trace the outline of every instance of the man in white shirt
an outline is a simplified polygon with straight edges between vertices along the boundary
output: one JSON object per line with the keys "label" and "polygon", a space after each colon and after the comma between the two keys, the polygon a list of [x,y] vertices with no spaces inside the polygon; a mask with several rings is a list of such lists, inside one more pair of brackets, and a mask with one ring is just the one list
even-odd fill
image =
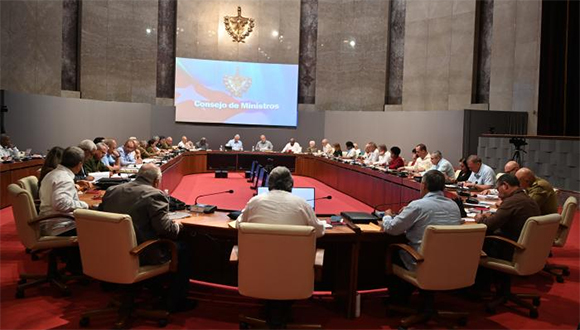
{"label": "man in white shirt", "polygon": [[[54,213],[59,213],[71,215],[75,209],[88,209],[88,204],[79,200],[77,191],[74,180],[75,174],[79,172],[83,165],[84,156],[84,151],[77,147],[69,147],[63,152],[63,156],[60,164],[53,170],[45,176],[41,183],[39,195],[41,201],[40,208],[40,217]],[[51,235],[53,236],[65,234],[76,228],[74,220],[66,218],[59,219],[41,220],[40,223],[41,235]]]}
{"label": "man in white shirt", "polygon": [[289,144],[288,142],[284,148],[283,147],[282,153],[300,153],[302,150],[301,146],[296,142],[294,138],[291,138],[289,142]]}
{"label": "man in white shirt", "polygon": [[417,158],[413,166],[406,166],[398,169],[401,170],[405,170],[415,172],[423,172],[428,170],[432,167],[431,158],[430,154],[429,154],[425,145],[421,143],[415,147]]}
{"label": "man in white shirt", "polygon": [[238,134],[236,134],[233,139],[229,140],[226,144],[226,146],[231,147],[233,151],[243,151],[243,144],[241,140],[240,139],[240,135]]}
{"label": "man in white shirt", "polygon": [[379,155],[378,156],[378,160],[372,165],[381,166],[386,166],[390,163],[391,159],[391,154],[388,150],[385,144],[381,144],[378,148]]}
{"label": "man in white shirt", "polygon": [[334,153],[334,149],[330,143],[329,143],[328,139],[324,138],[321,142],[322,148],[322,152],[327,155],[331,155]]}
{"label": "man in white shirt", "polygon": [[379,151],[377,145],[373,142],[368,142],[366,149],[365,147],[364,162],[365,164],[370,165],[374,164],[374,163],[378,162],[379,158]]}
{"label": "man in white shirt", "polygon": [[495,180],[496,175],[492,168],[485,164],[483,164],[481,159],[476,155],[470,155],[467,160],[467,164],[469,168],[472,172],[470,177],[464,184],[465,187],[468,187],[478,191],[480,191],[493,188],[495,185],[496,178]]}
{"label": "man in white shirt", "polygon": [[267,140],[265,135],[261,135],[260,137],[260,141],[257,142],[255,148],[256,151],[265,152],[274,150],[273,149],[273,144],[268,140]]}
{"label": "man in white shirt", "polygon": [[186,136],[182,136],[181,140],[178,144],[178,148],[187,149],[194,149],[194,145],[192,141],[189,141],[187,137]]}
{"label": "man in white shirt", "polygon": [[439,150],[431,153],[431,163],[434,165],[429,170],[437,170],[444,174],[445,178],[447,182],[451,181],[455,179],[455,171],[452,164],[447,160],[442,158],[442,154]]}
{"label": "man in white shirt", "polygon": [[254,197],[249,201],[236,222],[247,222],[273,224],[298,225],[311,226],[315,228],[317,238],[323,236],[325,231],[324,227],[325,223],[317,219],[312,207],[302,198],[292,194],[293,180],[291,173],[286,167],[279,166],[273,169],[270,173],[268,182],[269,192],[266,194],[261,194]]}

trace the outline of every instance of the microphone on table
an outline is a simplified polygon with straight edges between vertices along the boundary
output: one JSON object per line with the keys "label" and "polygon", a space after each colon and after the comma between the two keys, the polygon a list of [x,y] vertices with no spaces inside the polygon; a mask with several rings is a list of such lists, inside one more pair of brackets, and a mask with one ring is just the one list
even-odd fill
{"label": "microphone on table", "polygon": [[320,200],[322,199],[326,199],[331,200],[332,198],[332,196],[331,195],[327,195],[329,196],[322,197],[311,199],[306,200],[307,202],[312,201]]}
{"label": "microphone on table", "polygon": [[195,199],[194,203],[195,204],[190,206],[190,211],[198,213],[202,213],[209,214],[215,212],[216,208],[218,207],[214,205],[198,204],[197,202],[199,198],[215,195],[228,193],[230,194],[235,193],[233,189],[229,190],[211,193],[198,195]]}

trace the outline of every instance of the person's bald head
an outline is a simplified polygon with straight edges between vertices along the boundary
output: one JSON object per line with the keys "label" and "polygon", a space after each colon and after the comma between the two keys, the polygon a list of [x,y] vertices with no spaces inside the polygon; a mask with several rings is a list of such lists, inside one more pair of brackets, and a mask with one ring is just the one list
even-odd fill
{"label": "person's bald head", "polygon": [[504,167],[504,173],[515,174],[520,169],[520,165],[515,161],[511,160],[506,163]]}
{"label": "person's bald head", "polygon": [[520,169],[515,173],[515,175],[520,183],[520,187],[525,189],[532,185],[536,180],[536,177],[534,173],[531,169],[525,167]]}
{"label": "person's bald head", "polygon": [[154,187],[158,187],[162,177],[162,173],[159,167],[152,163],[142,165],[137,174],[136,178],[143,180],[150,184]]}

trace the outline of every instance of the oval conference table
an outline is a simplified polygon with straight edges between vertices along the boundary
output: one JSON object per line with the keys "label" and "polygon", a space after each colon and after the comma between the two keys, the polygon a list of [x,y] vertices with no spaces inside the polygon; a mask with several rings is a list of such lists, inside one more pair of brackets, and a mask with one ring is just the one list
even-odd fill
{"label": "oval conference table", "polygon": [[[402,206],[419,197],[420,184],[409,178],[404,178],[379,170],[312,155],[250,152],[223,152],[201,151],[182,153],[161,165],[163,176],[160,188],[173,194],[185,175],[198,175],[208,177],[208,173],[218,170],[228,170],[234,172],[249,170],[253,161],[257,161],[263,166],[267,164],[274,166],[282,165],[291,169],[296,177],[301,176],[310,178],[358,201],[352,205],[363,205],[366,209],[345,211],[370,211],[374,205],[382,205],[396,211]],[[376,230],[370,230],[349,223],[335,226],[326,230],[326,234],[317,240],[317,247],[325,250],[324,261],[321,281],[315,285],[316,291],[331,291],[338,310],[347,318],[355,318],[357,291],[384,288],[386,249],[392,243],[406,242],[404,236],[391,236]],[[237,286],[237,266],[229,262],[232,247],[237,244],[237,231],[227,224],[231,221],[226,212],[217,212],[210,214],[191,213],[189,217],[179,220],[184,226],[180,238],[189,243],[192,253],[193,279],[200,281],[233,286]],[[80,198],[94,205],[100,203],[99,196],[84,194]],[[230,178],[234,177],[241,178],[241,173],[230,173]],[[228,195],[220,195],[221,200],[227,199]],[[183,190],[189,187],[183,187],[185,181],[178,189]]]}
{"label": "oval conference table", "polygon": [[[233,172],[249,170],[253,161],[257,161],[262,165],[285,166],[292,170],[294,175],[312,178],[331,188],[347,195],[369,206],[384,205],[396,211],[409,202],[420,197],[419,192],[420,184],[409,178],[403,178],[379,170],[312,155],[251,152],[235,152],[202,151],[198,152],[185,152],[161,165],[163,176],[161,188],[174,192],[184,176],[226,170]],[[316,284],[316,291],[331,291],[337,308],[346,317],[351,318],[355,316],[357,290],[383,288],[386,267],[385,260],[388,245],[406,241],[402,236],[394,237],[381,232],[361,230],[358,226],[336,225],[331,229],[327,229],[326,234],[317,240],[317,247],[325,249],[324,265],[322,272],[322,280]],[[202,281],[226,285],[237,286],[237,266],[229,262],[232,247],[237,244],[237,231],[227,225],[230,221],[225,212],[217,212],[213,214],[200,214],[194,213],[188,218],[180,220],[184,224],[183,239],[190,243],[194,271],[193,279]],[[369,211],[369,207],[364,210],[343,210],[346,211]],[[227,198],[227,194],[220,197]]]}

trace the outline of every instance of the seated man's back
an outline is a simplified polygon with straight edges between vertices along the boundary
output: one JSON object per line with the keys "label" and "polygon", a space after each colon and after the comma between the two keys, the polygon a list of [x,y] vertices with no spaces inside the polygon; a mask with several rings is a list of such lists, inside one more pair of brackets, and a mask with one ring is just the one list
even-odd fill
{"label": "seated man's back", "polygon": [[316,216],[312,208],[304,199],[294,195],[290,192],[293,186],[293,181],[290,171],[284,167],[277,167],[271,171],[268,182],[270,191],[266,194],[255,196],[249,201],[239,217],[237,222],[248,222],[272,224],[295,225],[306,225],[315,227],[317,237],[324,235],[324,222],[317,220]]}
{"label": "seated man's back", "polygon": [[[180,227],[169,218],[168,205],[168,199],[163,192],[152,185],[156,179],[143,175],[144,171],[149,168],[153,171],[160,173],[153,164],[147,164],[141,168],[135,181],[109,188],[104,196],[100,208],[102,211],[131,215],[138,245],[148,240],[160,238],[176,239],[178,235]],[[169,258],[168,251],[159,249],[151,249],[142,255],[141,261],[147,264],[156,264],[164,262]]]}

